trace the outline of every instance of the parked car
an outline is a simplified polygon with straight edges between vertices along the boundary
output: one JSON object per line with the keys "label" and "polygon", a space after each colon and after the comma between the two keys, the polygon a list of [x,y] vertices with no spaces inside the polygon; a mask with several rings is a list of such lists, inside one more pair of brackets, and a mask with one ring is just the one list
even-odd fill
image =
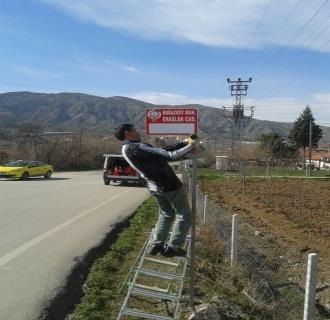
{"label": "parked car", "polygon": [[114,154],[104,154],[105,159],[104,163],[103,172],[103,179],[105,185],[109,185],[111,181],[115,183],[115,182],[130,183],[135,183],[141,186],[145,186],[145,181],[128,163],[122,155]]}
{"label": "parked car", "polygon": [[50,179],[53,172],[53,167],[41,161],[19,160],[15,160],[17,161],[12,161],[0,166],[0,178],[17,178],[23,180],[30,178],[28,177],[42,176],[46,179]]}

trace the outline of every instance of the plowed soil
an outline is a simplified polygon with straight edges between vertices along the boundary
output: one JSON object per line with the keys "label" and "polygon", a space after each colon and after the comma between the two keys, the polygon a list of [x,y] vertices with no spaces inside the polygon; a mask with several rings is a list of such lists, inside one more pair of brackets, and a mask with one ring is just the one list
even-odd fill
{"label": "plowed soil", "polygon": [[265,229],[275,237],[280,244],[301,253],[306,259],[306,253],[318,253],[318,261],[319,283],[327,287],[326,301],[330,303],[330,180],[282,179],[272,179],[267,181],[260,179],[250,179],[245,182],[244,193],[243,184],[238,178],[231,178],[212,181],[200,181],[200,187],[204,194],[208,194],[212,199],[217,201],[221,206],[233,213],[238,213],[254,227]]}

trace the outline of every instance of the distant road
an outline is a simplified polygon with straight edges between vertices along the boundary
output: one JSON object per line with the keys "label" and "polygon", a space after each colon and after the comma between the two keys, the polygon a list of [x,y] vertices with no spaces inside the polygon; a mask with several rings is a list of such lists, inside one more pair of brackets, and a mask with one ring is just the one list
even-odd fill
{"label": "distant road", "polygon": [[66,278],[72,269],[88,250],[99,244],[108,232],[112,229],[114,224],[127,218],[149,195],[147,189],[122,186],[105,186],[102,179],[101,172],[91,171],[81,172],[54,173],[52,180],[38,179],[30,179],[26,181],[6,181],[0,180],[0,320],[34,320],[39,318],[41,311],[47,303],[65,283]]}

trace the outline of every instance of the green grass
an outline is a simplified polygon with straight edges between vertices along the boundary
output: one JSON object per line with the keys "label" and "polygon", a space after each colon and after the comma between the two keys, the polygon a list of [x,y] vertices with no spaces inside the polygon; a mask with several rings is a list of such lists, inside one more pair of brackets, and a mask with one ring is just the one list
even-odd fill
{"label": "green grass", "polygon": [[224,178],[224,176],[225,176],[223,172],[217,171],[213,169],[202,168],[198,168],[197,170],[197,174],[198,178],[200,178],[210,180],[216,180]]}
{"label": "green grass", "polygon": [[[239,177],[240,173],[237,171],[218,171],[214,169],[202,168],[198,168],[198,178],[209,180],[214,180],[229,177]],[[304,170],[293,170],[292,168],[286,167],[282,168],[270,167],[269,172],[269,177],[280,177],[305,178],[306,174]],[[248,167],[246,170],[246,177],[265,177],[266,173],[266,167],[260,167],[254,166],[256,167]],[[317,178],[330,179],[330,172],[323,170],[313,170],[311,174],[311,178]]]}
{"label": "green grass", "polygon": [[[156,202],[152,197],[141,206],[137,210],[130,222],[130,227],[120,234],[115,244],[110,247],[108,252],[102,257],[97,260],[92,267],[86,282],[83,286],[84,296],[81,302],[76,307],[73,313],[67,316],[67,320],[93,320],[116,319],[123,301],[124,295],[120,290],[130,271],[143,245],[156,221],[158,213],[158,207]],[[254,307],[252,308],[249,302],[240,293],[236,288],[227,285],[231,278],[231,270],[223,271],[229,267],[223,265],[222,257],[219,246],[212,235],[210,239],[210,232],[204,229],[202,233],[202,237],[197,236],[196,257],[197,255],[196,268],[196,297],[208,303],[213,296],[221,296],[232,301],[234,305],[239,305],[242,311],[255,315],[252,319],[263,319],[256,316],[264,313]],[[181,314],[180,319],[187,319],[191,312],[188,309],[188,302],[185,298],[181,305]],[[188,271],[183,293],[186,297],[189,293],[189,273]],[[146,304],[140,301],[141,307]],[[214,253],[219,251],[219,255]]]}
{"label": "green grass", "polygon": [[[130,226],[118,236],[116,243],[111,246],[106,254],[95,262],[91,269],[86,282],[83,286],[84,296],[72,314],[68,316],[66,320],[93,320],[116,319],[124,298],[124,293],[119,292],[157,219],[158,213],[158,207],[155,199],[151,198],[138,208],[134,215],[130,220]],[[223,303],[230,306],[245,316],[241,319],[272,319],[270,311],[263,306],[256,305],[241,293],[246,280],[231,269],[228,263],[224,261],[226,256],[224,244],[218,240],[214,230],[206,225],[198,225],[196,244],[196,272],[195,297],[208,304],[215,297],[219,297],[220,301],[219,309]],[[184,298],[181,304],[181,320],[187,319],[191,313],[188,308],[188,299]],[[183,297],[189,296],[189,273],[188,271],[183,293]],[[146,306],[145,302],[138,300],[139,307]],[[165,307],[157,303],[158,308]],[[155,305],[149,307],[155,308]]]}
{"label": "green grass", "polygon": [[118,313],[120,308],[122,297],[119,292],[121,287],[129,273],[132,266],[137,256],[156,221],[158,211],[156,202],[152,197],[137,209],[130,221],[130,227],[120,234],[115,244],[110,247],[108,252],[102,257],[97,260],[92,267],[86,282],[83,287],[84,296],[80,304],[76,306],[74,312],[66,318],[68,319],[77,320],[91,320],[116,319]]}

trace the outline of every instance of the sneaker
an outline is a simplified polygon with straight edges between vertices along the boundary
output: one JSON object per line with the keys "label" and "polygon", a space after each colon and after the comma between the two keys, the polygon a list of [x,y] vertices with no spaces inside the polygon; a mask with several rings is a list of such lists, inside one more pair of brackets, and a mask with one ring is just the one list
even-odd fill
{"label": "sneaker", "polygon": [[166,257],[175,257],[173,256],[179,257],[183,257],[187,256],[187,252],[184,249],[180,248],[179,248],[175,250],[170,246],[166,246],[166,247],[162,255]]}
{"label": "sneaker", "polygon": [[160,243],[155,243],[150,245],[147,252],[149,253],[147,254],[153,255],[157,255],[159,253],[163,254],[164,250],[164,243],[162,242]]}

